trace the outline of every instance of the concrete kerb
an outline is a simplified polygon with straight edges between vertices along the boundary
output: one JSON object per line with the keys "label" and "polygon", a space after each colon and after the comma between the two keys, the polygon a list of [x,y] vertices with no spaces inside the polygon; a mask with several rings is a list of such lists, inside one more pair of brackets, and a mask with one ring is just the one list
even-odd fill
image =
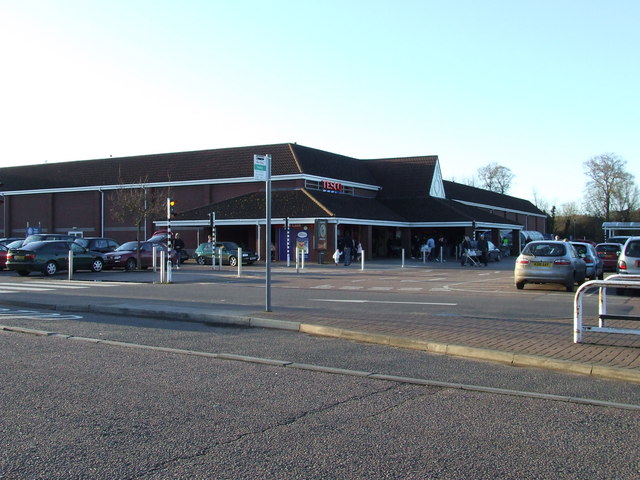
{"label": "concrete kerb", "polygon": [[[500,363],[520,367],[546,369],[636,383],[640,383],[640,372],[619,368],[561,360],[532,355],[520,354],[469,346],[442,343],[406,337],[363,332],[334,327],[310,324],[274,319],[236,315],[224,315],[212,313],[204,313],[195,309],[192,311],[166,306],[161,310],[147,305],[137,306],[89,305],[47,305],[28,303],[30,308],[80,312],[89,312],[120,316],[124,315],[169,320],[176,320],[215,325],[232,326],[251,328],[265,328],[292,331],[314,335],[422,351],[459,357]],[[5,302],[15,304],[20,302]]]}

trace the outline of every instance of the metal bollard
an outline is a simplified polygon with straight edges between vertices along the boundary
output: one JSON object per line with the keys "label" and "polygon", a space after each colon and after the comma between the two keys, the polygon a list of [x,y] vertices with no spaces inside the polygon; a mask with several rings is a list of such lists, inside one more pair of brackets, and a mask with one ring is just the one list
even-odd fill
{"label": "metal bollard", "polygon": [[404,268],[405,266],[405,251],[404,247],[401,251],[401,267]]}
{"label": "metal bollard", "polygon": [[68,280],[72,280],[73,276],[73,269],[74,261],[73,256],[73,252],[70,248],[68,255]]}
{"label": "metal bollard", "polygon": [[365,256],[364,249],[361,253],[361,270],[364,270],[365,258],[364,258]]}
{"label": "metal bollard", "polygon": [[239,278],[242,274],[242,248],[238,248],[238,258],[237,271],[237,275]]}
{"label": "metal bollard", "polygon": [[160,250],[160,283],[166,283],[166,271],[165,254],[164,250]]}
{"label": "metal bollard", "polygon": [[157,247],[155,244],[152,249],[152,253],[153,257],[152,262],[153,272],[156,273],[157,271]]}

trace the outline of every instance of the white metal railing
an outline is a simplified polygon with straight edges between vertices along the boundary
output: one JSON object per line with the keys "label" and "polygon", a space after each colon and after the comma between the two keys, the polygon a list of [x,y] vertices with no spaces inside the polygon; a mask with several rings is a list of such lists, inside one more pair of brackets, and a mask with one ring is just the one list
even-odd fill
{"label": "white metal railing", "polygon": [[[640,289],[640,275],[613,275],[604,280],[594,280],[583,283],[576,292],[574,300],[574,343],[582,343],[582,331],[606,333],[616,333],[640,335],[640,329],[634,329],[614,327],[606,327],[606,320],[623,320],[640,321],[640,316],[634,315],[609,314],[607,307],[607,288]],[[596,286],[599,290],[599,299],[598,326],[585,326],[583,323],[583,309],[582,300],[585,292]]]}

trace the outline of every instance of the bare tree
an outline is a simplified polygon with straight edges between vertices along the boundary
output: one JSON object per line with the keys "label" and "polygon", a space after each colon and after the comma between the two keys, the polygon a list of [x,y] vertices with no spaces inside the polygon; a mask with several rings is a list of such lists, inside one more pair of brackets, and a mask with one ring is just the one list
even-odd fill
{"label": "bare tree", "polygon": [[499,165],[494,162],[478,169],[477,174],[481,187],[497,193],[504,194],[508,191],[515,176],[509,168]]}
{"label": "bare tree", "polygon": [[[122,223],[132,222],[137,227],[136,240],[139,245],[142,226],[148,217],[159,217],[166,213],[166,199],[168,192],[164,189],[147,187],[149,177],[141,178],[133,184],[124,182],[120,175],[119,183],[121,188],[115,191],[110,213],[115,220]],[[140,252],[138,246],[136,267],[140,269]]]}
{"label": "bare tree", "polygon": [[635,200],[637,205],[637,189],[631,188],[634,184],[634,176],[626,171],[626,161],[614,153],[605,153],[591,158],[584,163],[585,173],[588,178],[585,195],[586,210],[591,214],[603,218],[605,222],[610,220],[612,210],[630,207],[629,202],[633,202],[635,190]]}

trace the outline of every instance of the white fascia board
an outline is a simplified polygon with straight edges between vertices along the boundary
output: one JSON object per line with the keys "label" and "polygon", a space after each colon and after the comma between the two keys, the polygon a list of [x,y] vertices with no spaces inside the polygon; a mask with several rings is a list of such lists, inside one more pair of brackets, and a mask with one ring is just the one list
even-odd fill
{"label": "white fascia board", "polygon": [[[328,221],[328,223],[342,225],[360,225],[382,227],[405,228],[447,228],[458,227],[462,228],[471,227],[472,221],[446,222],[406,222],[384,221],[362,219],[344,218],[314,218],[310,217],[304,218],[293,218],[289,217],[289,224],[301,224],[310,225],[314,224],[317,219],[323,219]],[[216,226],[261,225],[266,225],[266,219],[236,219],[216,220]],[[522,225],[476,222],[476,228],[508,230],[522,230],[524,227]],[[207,227],[211,224],[208,219],[202,219],[200,220],[172,220],[171,225],[177,227]],[[284,225],[285,221],[283,217],[272,217],[271,222],[272,225]],[[167,220],[152,222],[159,227],[167,227]]]}
{"label": "white fascia board", "polygon": [[[178,187],[221,184],[232,184],[261,182],[251,177],[237,177],[233,178],[192,180],[184,181],[157,182],[114,185],[101,185],[78,187],[70,187],[43,189],[8,191],[0,192],[1,195],[7,196],[58,193],[102,191],[138,188],[155,188]],[[271,181],[304,180],[322,181],[323,180],[335,181],[344,185],[362,189],[375,191],[382,190],[380,186],[364,184],[308,175],[281,175],[271,177]]]}
{"label": "white fascia board", "polygon": [[451,200],[470,206],[487,209],[492,209],[504,211],[519,214],[534,216],[542,218],[546,218],[547,215],[543,214],[538,214],[531,212],[517,210],[511,209],[504,207],[492,205],[488,205],[465,201],[456,199]]}

